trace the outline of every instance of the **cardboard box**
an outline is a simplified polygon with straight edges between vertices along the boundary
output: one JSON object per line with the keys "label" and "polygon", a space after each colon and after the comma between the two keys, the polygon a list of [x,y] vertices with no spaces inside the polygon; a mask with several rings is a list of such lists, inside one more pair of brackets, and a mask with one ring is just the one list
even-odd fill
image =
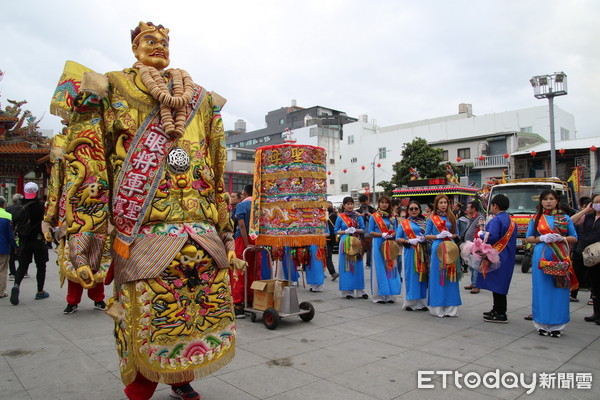
{"label": "cardboard box", "polygon": [[261,281],[260,280],[252,282],[251,288],[253,291],[253,308],[257,310],[264,310],[268,308],[273,308],[274,304],[273,294],[274,290],[274,284],[267,281]]}
{"label": "cardboard box", "polygon": [[253,308],[257,310],[265,310],[268,308],[273,308],[278,311],[280,306],[281,295],[283,291],[282,288],[289,285],[289,281],[269,280],[257,280],[252,283],[251,288],[254,294]]}

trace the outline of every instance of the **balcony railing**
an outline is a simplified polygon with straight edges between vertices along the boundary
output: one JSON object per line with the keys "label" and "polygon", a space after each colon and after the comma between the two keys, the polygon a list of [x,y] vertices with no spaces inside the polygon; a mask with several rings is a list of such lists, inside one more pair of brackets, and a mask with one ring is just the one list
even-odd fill
{"label": "balcony railing", "polygon": [[474,168],[481,168],[502,167],[508,167],[508,160],[504,158],[504,155],[493,155],[491,156],[483,156],[483,159],[477,158],[474,159]]}

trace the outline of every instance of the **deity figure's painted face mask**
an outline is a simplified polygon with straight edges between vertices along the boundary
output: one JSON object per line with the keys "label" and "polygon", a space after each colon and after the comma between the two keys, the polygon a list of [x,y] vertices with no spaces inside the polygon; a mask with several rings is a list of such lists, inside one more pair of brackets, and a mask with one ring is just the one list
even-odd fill
{"label": "deity figure's painted face mask", "polygon": [[169,57],[169,43],[168,39],[156,31],[142,34],[132,45],[132,50],[138,60],[145,65],[154,67],[158,70],[163,70],[167,68],[170,62]]}

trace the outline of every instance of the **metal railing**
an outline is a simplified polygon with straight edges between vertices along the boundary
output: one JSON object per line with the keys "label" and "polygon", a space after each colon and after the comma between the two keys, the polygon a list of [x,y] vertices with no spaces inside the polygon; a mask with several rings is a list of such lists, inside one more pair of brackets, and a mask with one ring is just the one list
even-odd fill
{"label": "metal railing", "polygon": [[508,160],[504,158],[504,155],[493,155],[491,156],[483,156],[483,159],[477,158],[474,159],[474,167],[508,167]]}

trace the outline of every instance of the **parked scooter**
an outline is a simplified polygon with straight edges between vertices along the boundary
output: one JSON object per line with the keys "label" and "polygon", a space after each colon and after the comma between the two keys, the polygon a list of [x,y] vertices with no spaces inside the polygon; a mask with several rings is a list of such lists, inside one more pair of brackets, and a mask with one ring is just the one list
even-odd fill
{"label": "parked scooter", "polygon": [[521,263],[521,269],[522,273],[528,273],[531,268],[532,262],[533,249],[534,247],[532,243],[526,243],[523,250],[524,254]]}

